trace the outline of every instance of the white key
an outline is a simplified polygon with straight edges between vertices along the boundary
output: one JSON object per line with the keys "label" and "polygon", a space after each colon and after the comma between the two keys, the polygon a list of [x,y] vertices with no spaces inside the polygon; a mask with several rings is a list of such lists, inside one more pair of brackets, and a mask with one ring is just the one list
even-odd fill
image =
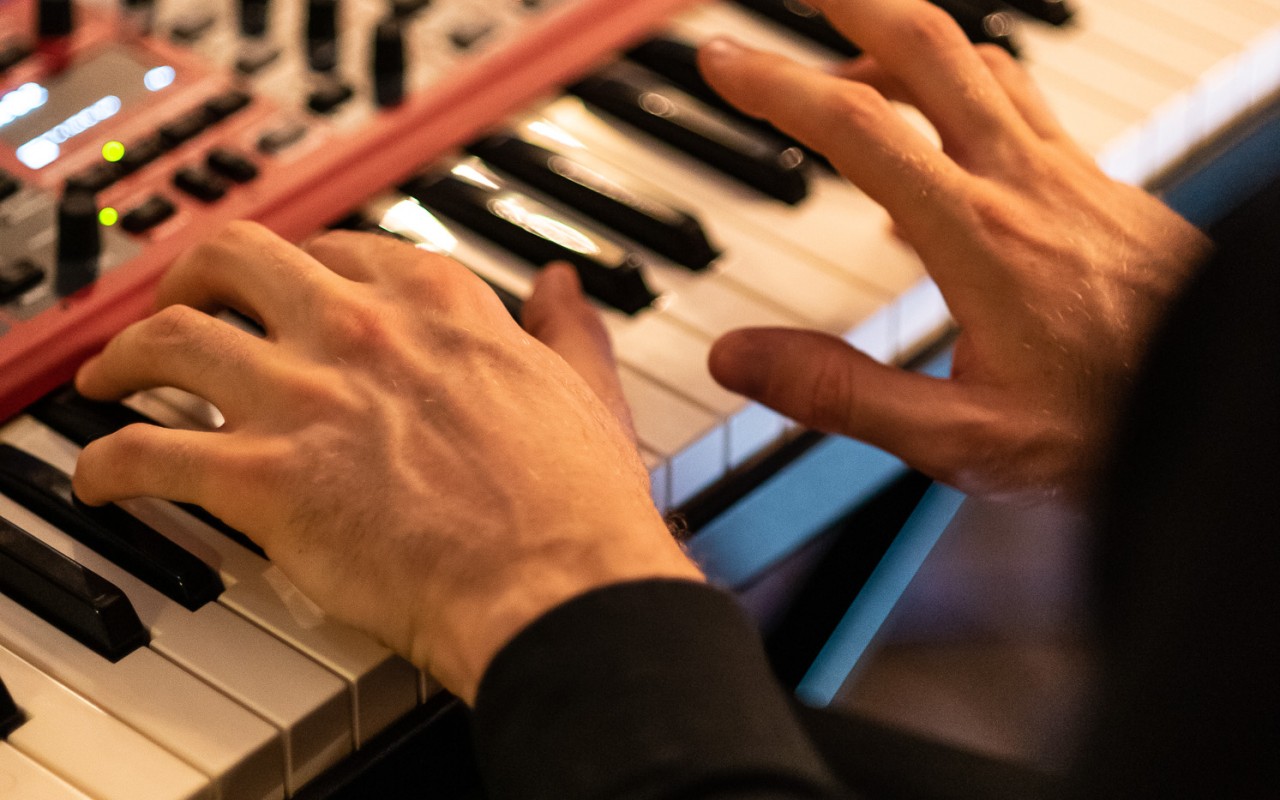
{"label": "white key", "polygon": [[3,797],[24,800],[91,800],[87,796],[76,790],[43,767],[30,759],[14,748],[0,740],[0,793]]}
{"label": "white key", "polygon": [[[290,793],[353,750],[351,699],[342,680],[218,603],[209,603],[194,611],[187,610],[124,569],[22,508],[0,497],[0,507],[6,517],[46,543],[117,585],[131,601],[141,621],[151,631],[151,648],[179,664],[266,719],[282,731],[285,748],[287,785]],[[39,457],[57,460],[58,451],[65,453],[66,441],[33,419],[23,416],[4,428],[3,439]]]}
{"label": "white key", "polygon": [[214,789],[209,779],[127,725],[113,717],[9,651],[0,646],[0,673],[27,719],[7,737],[7,743],[97,800],[212,800]]}
{"label": "white key", "polygon": [[284,797],[284,752],[279,732],[268,723],[151,649],[142,647],[113,664],[41,620],[7,597],[0,595],[0,644],[99,707],[118,718],[214,780],[220,797],[262,800]]}

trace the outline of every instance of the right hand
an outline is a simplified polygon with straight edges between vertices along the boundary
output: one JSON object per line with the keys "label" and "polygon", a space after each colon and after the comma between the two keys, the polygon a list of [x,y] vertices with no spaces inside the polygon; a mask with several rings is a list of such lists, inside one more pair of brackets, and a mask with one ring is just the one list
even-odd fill
{"label": "right hand", "polygon": [[[972,46],[945,12],[922,0],[810,0],[868,55],[831,73],[722,40],[704,47],[699,59],[706,78],[727,100],[825,154],[840,171],[888,210],[899,232],[918,252],[960,327],[950,380],[938,380],[877,363],[836,338],[804,331],[758,329],[730,332],[713,349],[710,368],[720,383],[815,428],[859,438],[892,452],[923,472],[970,493],[1038,500],[1085,495],[1107,440],[1112,411],[1127,389],[1154,325],[1177,288],[1211,249],[1206,237],[1149,194],[1108,178],[1067,135],[1024,72],[1002,50]],[[889,100],[916,106],[938,130],[942,151],[904,120]]]}

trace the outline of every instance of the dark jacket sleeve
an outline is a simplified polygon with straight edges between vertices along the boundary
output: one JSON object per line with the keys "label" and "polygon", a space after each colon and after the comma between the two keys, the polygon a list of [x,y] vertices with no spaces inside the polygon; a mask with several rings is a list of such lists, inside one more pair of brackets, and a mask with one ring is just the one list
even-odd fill
{"label": "dark jacket sleeve", "polygon": [[473,719],[477,754],[491,800],[655,800],[662,798],[769,800],[831,800],[848,797],[818,755],[769,670],[757,631],[731,597],[707,586],[682,581],[647,581],[605,588],[575,599],[535,621],[497,655],[480,686]]}

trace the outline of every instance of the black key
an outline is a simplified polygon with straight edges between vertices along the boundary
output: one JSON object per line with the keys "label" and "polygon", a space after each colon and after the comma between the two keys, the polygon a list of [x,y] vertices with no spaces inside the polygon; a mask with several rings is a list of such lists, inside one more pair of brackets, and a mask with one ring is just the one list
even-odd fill
{"label": "black key", "polygon": [[221,199],[229,188],[228,182],[220,176],[212,173],[203,168],[189,166],[181,169],[174,175],[173,182],[177,188],[203,202],[210,203]]}
{"label": "black key", "polygon": [[210,170],[236,183],[246,183],[256,178],[259,173],[257,166],[245,156],[228,148],[216,148],[207,153],[206,164]]}
{"label": "black key", "polygon": [[149,635],[128,599],[115,585],[4,519],[0,519],[0,590],[46,621],[114,663],[149,642]]}
{"label": "black key", "polygon": [[167,148],[173,148],[193,138],[207,128],[211,122],[206,110],[201,107],[171,121],[160,127],[159,131],[162,142]]}
{"label": "black key", "polygon": [[849,42],[819,11],[799,0],[736,0],[739,4],[769,19],[818,44],[848,57],[855,57],[861,54],[861,50],[855,45]]}
{"label": "black key", "polygon": [[[132,424],[147,424],[161,426],[155,420],[119,403],[93,401],[81,395],[71,386],[66,386],[51,393],[29,408],[28,412],[41,422],[81,448],[96,440]],[[229,526],[199,506],[186,503],[174,503],[180,508],[239,544],[260,556],[266,557],[261,548],[241,532]]]}
{"label": "black key", "polygon": [[25,292],[38,285],[46,276],[46,270],[28,259],[19,259],[11,261],[0,262],[0,303],[5,303],[17,298]]}
{"label": "black key", "polygon": [[1065,0],[1000,0],[1000,2],[1042,22],[1057,26],[1065,25],[1073,20],[1075,12],[1073,7]]}
{"label": "black key", "polygon": [[168,539],[115,506],[96,508],[85,505],[75,498],[70,476],[33,456],[6,444],[0,444],[0,491],[76,539],[95,550],[186,608],[194,610],[215,599],[223,590],[220,578],[210,567]]}
{"label": "black key", "polygon": [[336,82],[327,82],[313,90],[308,99],[308,107],[314,112],[320,114],[330,114],[353,97],[354,93],[353,89],[348,85]]}
{"label": "black key", "polygon": [[650,305],[656,296],[645,283],[640,258],[601,234],[564,218],[562,214],[509,187],[476,159],[468,159],[451,173],[435,174],[412,180],[403,190],[426,205],[468,227],[536,266],[560,259],[574,265],[588,294],[628,314],[633,314]]}
{"label": "black key", "polygon": [[166,198],[157,194],[150,197],[140,205],[125,213],[121,219],[121,226],[128,232],[137,234],[142,233],[158,225],[174,215],[176,209],[173,203]]}
{"label": "black key", "polygon": [[21,182],[13,176],[0,169],[0,203],[17,193],[21,188]]}
{"label": "black key", "polygon": [[954,18],[971,42],[978,44],[994,44],[1001,47],[1014,56],[1019,56],[1020,50],[1014,39],[1014,20],[1011,14],[1001,11],[989,11],[975,5],[969,0],[930,0],[936,5],[942,8]]}
{"label": "black key", "polygon": [[211,98],[204,103],[204,110],[211,123],[219,122],[242,110],[250,104],[252,97],[248,93],[233,89]]}
{"label": "black key", "polygon": [[300,141],[305,135],[307,131],[307,126],[300,123],[288,125],[263,133],[257,143],[258,149],[265,154],[275,155]]}
{"label": "black key", "polygon": [[618,63],[570,87],[571,92],[586,101],[687,153],[732,177],[770,196],[791,204],[798,203],[807,196],[806,157],[800,149],[744,126],[665,82],[652,73],[630,64]]}
{"label": "black key", "polygon": [[700,101],[732,117],[740,122],[796,147],[803,149],[810,160],[834,171],[825,157],[780,131],[767,121],[743,113],[726,101],[706,82],[697,66],[697,47],[689,42],[667,37],[656,37],[640,44],[625,54],[628,59],[657,74]]}
{"label": "black key", "polygon": [[69,177],[66,182],[67,186],[96,194],[112,185],[123,176],[123,171],[117,163],[105,162],[97,162],[91,166]]}
{"label": "black key", "polygon": [[138,170],[157,159],[166,152],[167,146],[158,134],[140,140],[127,147],[124,154],[117,165],[123,173],[129,174]]}
{"label": "black key", "polygon": [[674,261],[692,269],[705,269],[719,256],[719,251],[711,245],[699,221],[690,214],[628,188],[619,177],[609,177],[576,162],[571,158],[511,135],[504,134],[487,138],[473,144],[469,150],[499,168]]}
{"label": "black key", "polygon": [[18,64],[32,54],[32,48],[24,43],[16,41],[8,41],[0,45],[0,72],[3,72]]}
{"label": "black key", "polygon": [[24,716],[18,708],[4,683],[0,680],[0,740],[4,739],[24,721]]}

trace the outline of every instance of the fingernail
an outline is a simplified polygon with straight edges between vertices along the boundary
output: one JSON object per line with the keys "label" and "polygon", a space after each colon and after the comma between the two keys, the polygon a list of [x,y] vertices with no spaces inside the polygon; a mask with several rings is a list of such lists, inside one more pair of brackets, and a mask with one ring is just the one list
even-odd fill
{"label": "fingernail", "polygon": [[701,49],[704,58],[714,64],[725,64],[739,58],[745,53],[745,49],[738,43],[729,37],[717,36],[703,45]]}

